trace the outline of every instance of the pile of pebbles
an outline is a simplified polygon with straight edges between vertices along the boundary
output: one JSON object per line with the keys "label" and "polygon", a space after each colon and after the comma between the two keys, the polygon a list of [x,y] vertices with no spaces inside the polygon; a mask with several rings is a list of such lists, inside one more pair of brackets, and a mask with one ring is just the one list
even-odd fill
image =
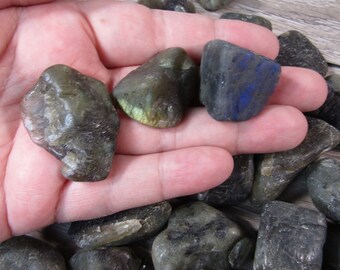
{"label": "pile of pebbles", "polygon": [[[340,143],[340,76],[333,75],[325,78],[328,85],[328,98],[321,108],[306,115],[309,126],[307,136],[299,146],[288,151],[265,154],[234,156],[235,167],[231,176],[222,184],[210,190],[189,196],[124,211],[102,218],[65,224],[54,224],[31,236],[18,236],[4,242],[0,245],[0,269],[112,269],[131,270],[154,269],[158,270],[241,269],[340,269],[340,152],[331,151]],[[170,48],[156,55],[137,69],[126,76],[115,88],[111,98],[104,84],[64,65],[51,66],[43,73],[34,87],[23,99],[23,121],[33,141],[47,150],[63,162],[62,175],[73,181],[100,181],[106,178],[110,170],[119,128],[119,118],[111,99],[117,108],[136,121],[157,128],[168,128],[178,125],[189,106],[204,105],[211,117],[219,121],[243,121],[258,115],[275,89],[282,65],[306,67],[315,70],[325,77],[327,73],[327,64],[318,49],[302,34],[296,31],[289,31],[279,36],[280,54],[274,61],[221,40],[209,41],[204,49],[200,67],[180,48]],[[236,19],[251,20],[271,29],[271,23],[261,17],[238,14]],[[311,199],[307,205],[301,205],[301,197]]]}

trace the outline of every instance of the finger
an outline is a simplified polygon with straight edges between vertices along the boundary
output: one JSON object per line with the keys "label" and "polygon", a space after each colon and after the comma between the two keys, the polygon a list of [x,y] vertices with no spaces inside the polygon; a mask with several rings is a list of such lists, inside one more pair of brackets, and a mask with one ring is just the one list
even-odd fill
{"label": "finger", "polygon": [[52,0],[2,0],[0,3],[0,8],[4,8],[12,6],[25,6],[39,4],[54,1]]}
{"label": "finger", "polygon": [[302,141],[306,134],[307,130],[307,125],[306,120],[302,113],[293,107],[287,106],[269,105],[259,115],[247,121],[241,122],[219,122],[211,118],[204,108],[199,108],[191,109],[181,124],[176,127],[167,129],[159,129],[148,127],[126,117],[122,118],[120,131],[117,144],[117,152],[127,154],[138,154],[153,153],[197,146],[211,146],[220,147],[225,149],[234,155],[246,153],[261,153],[281,151],[290,149],[296,146]]}
{"label": "finger", "polygon": [[106,1],[91,1],[85,2],[81,7],[95,34],[98,45],[98,49],[103,63],[109,68],[142,64],[153,55],[162,50],[169,47],[183,47],[194,59],[199,59],[204,45],[210,40],[215,39],[223,39],[269,57],[274,58],[278,52],[278,43],[277,39],[271,31],[257,25],[233,20],[215,20],[203,15],[156,10],[151,10],[143,6],[134,4],[108,0]]}
{"label": "finger", "polygon": [[112,169],[109,178],[103,181],[92,183],[69,182],[61,196],[56,216],[58,222],[67,222],[77,220],[88,219],[106,215],[123,210],[153,203],[206,190],[215,186],[226,180],[232,171],[233,163],[232,159],[229,153],[222,149],[211,147],[196,147],[174,151],[143,156],[115,156]]}

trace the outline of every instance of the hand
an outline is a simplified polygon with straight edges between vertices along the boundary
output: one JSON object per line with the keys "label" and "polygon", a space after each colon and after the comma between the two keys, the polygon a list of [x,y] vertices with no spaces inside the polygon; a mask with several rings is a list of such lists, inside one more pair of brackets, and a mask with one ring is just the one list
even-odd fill
{"label": "hand", "polygon": [[122,118],[117,151],[113,161],[113,168],[107,180],[93,183],[82,183],[65,180],[60,174],[61,162],[32,142],[22,123],[20,115],[20,102],[27,91],[33,86],[44,69],[58,63],[69,65],[83,73],[105,82],[110,90],[129,72],[163,49],[176,46],[184,48],[192,57],[199,60],[204,44],[213,38],[224,39],[274,59],[278,52],[278,41],[270,31],[258,26],[236,21],[219,20],[215,21],[205,16],[151,10],[136,4],[102,0],[82,2],[61,1],[23,7],[4,7],[22,2],[38,3],[44,1],[8,1],[1,2],[0,19],[0,232],[0,241],[15,235],[21,235],[52,223],[94,218],[126,209],[198,192],[211,188],[226,180],[233,168],[232,155],[246,153],[260,153],[286,150],[294,147],[302,141],[306,133],[307,123],[301,111],[314,110],[324,102],[327,91],[323,78],[316,73],[306,69],[287,67],[283,68],[279,84],[269,104],[260,115],[248,121],[237,123],[218,122],[209,117],[204,108],[191,109],[181,124],[177,127],[164,130],[150,128],[124,117]]}

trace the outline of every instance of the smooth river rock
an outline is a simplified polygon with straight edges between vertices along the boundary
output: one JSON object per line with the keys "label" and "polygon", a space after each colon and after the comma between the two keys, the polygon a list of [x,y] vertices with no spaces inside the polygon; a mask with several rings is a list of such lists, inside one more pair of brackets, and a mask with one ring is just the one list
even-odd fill
{"label": "smooth river rock", "polygon": [[34,87],[26,94],[22,102],[22,115],[24,124],[34,142],[48,151],[63,162],[62,173],[65,178],[76,181],[96,181],[105,179],[110,171],[115,148],[115,143],[119,128],[119,119],[116,111],[111,102],[110,96],[104,84],[96,79],[87,76],[65,65],[55,65],[45,70]]}
{"label": "smooth river rock", "polygon": [[225,12],[227,13],[223,13],[220,17],[220,19],[221,19],[240,20],[241,21],[252,23],[262,26],[269,29],[270,30],[272,30],[272,26],[271,22],[263,17],[255,15],[245,14],[241,13],[229,12]]}
{"label": "smooth river rock", "polygon": [[152,248],[152,256],[155,270],[199,270],[203,269],[208,270],[220,270],[229,269],[228,256],[235,243],[243,236],[240,228],[237,224],[230,220],[220,211],[202,202],[196,202],[183,205],[174,211],[169,220],[168,227],[155,238]]}
{"label": "smooth river rock", "polygon": [[90,220],[73,222],[69,229],[69,233],[73,238],[77,245],[82,248],[94,248],[102,246],[114,246],[123,245],[150,237],[164,226],[168,219],[171,213],[171,205],[165,201],[160,203],[150,205],[131,209],[119,212],[115,214],[100,218]]}
{"label": "smooth river rock", "polygon": [[173,11],[191,13],[195,13],[196,11],[194,4],[189,0],[167,0],[165,5],[164,10],[169,10]]}
{"label": "smooth river rock", "polygon": [[188,106],[195,98],[198,92],[199,73],[198,68],[194,62],[182,48],[169,48],[157,54],[148,61],[122,79],[113,90],[113,94],[114,98],[121,108],[129,117],[146,125],[158,128],[167,128],[175,126],[179,124]]}
{"label": "smooth river rock", "polygon": [[261,217],[260,224],[256,246],[254,265],[254,270],[271,270],[275,269],[286,270],[320,270],[322,263],[323,248],[326,238],[326,231],[327,227],[326,220],[324,215],[316,211],[294,205],[289,203],[276,201],[265,204]]}
{"label": "smooth river rock", "polygon": [[233,1],[231,0],[197,0],[198,3],[205,9],[209,11],[216,11],[224,7],[225,7]]}
{"label": "smooth river rock", "polygon": [[54,248],[50,245],[35,238],[28,236],[17,236],[5,241],[0,244],[0,269],[3,270],[66,270],[66,265],[63,256]]}
{"label": "smooth river rock", "polygon": [[223,121],[242,121],[247,120],[257,115],[263,108],[272,94],[279,79],[281,69],[280,65],[270,59],[222,40],[214,40],[207,43],[203,51],[200,70],[201,77],[200,94],[200,99],[207,109],[209,114],[216,120]]}
{"label": "smooth river rock", "polygon": [[323,153],[335,147],[340,141],[340,132],[335,128],[322,120],[313,118],[308,118],[309,129],[306,136],[302,143],[293,149],[286,151],[260,155],[258,157],[255,173],[255,178],[252,192],[250,198],[253,203],[258,204],[262,204],[265,202],[276,199],[284,190],[291,181],[309,164],[317,158]]}

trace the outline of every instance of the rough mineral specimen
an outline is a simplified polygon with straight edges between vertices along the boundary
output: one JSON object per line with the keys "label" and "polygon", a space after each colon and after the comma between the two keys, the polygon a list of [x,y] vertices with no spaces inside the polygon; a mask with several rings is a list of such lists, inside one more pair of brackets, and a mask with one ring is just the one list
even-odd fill
{"label": "rough mineral specimen", "polygon": [[143,124],[159,128],[164,128],[176,126],[181,120],[186,108],[193,99],[198,91],[198,69],[195,63],[186,53],[182,48],[169,48],[159,53],[153,57],[147,62],[127,75],[113,90],[113,95],[121,108],[127,115]]}
{"label": "rough mineral specimen", "polygon": [[251,15],[239,13],[231,12],[225,12],[227,13],[223,13],[220,17],[220,19],[224,19],[239,20],[241,21],[253,23],[267,28],[270,30],[272,30],[272,25],[270,21],[260,16],[255,15]]}
{"label": "rough mineral specimen", "polygon": [[222,8],[223,7],[227,6],[228,4],[232,2],[232,0],[197,0],[198,3],[205,9],[209,11],[216,11]]}
{"label": "rough mineral specimen", "polygon": [[250,265],[252,261],[254,255],[255,247],[255,240],[247,237],[244,237],[235,244],[228,257],[229,262],[233,270],[234,269],[252,269]]}
{"label": "rough mineral specimen", "polygon": [[63,162],[62,174],[68,179],[76,181],[97,181],[106,178],[110,170],[115,147],[115,142],[119,127],[119,118],[110,100],[110,96],[104,84],[96,79],[86,76],[71,68],[64,65],[56,65],[45,70],[32,90],[27,93],[22,102],[23,120],[25,126],[34,142],[51,153]]}
{"label": "rough mineral specimen", "polygon": [[215,269],[223,270],[229,268],[228,255],[235,243],[241,238],[242,234],[241,230],[238,225],[230,220],[221,212],[201,202],[197,202],[184,205],[175,210],[169,220],[168,227],[155,238],[152,248],[152,254],[155,270],[174,269],[188,270]]}
{"label": "rough mineral specimen", "polygon": [[324,152],[334,148],[340,141],[340,132],[335,128],[324,121],[319,119],[308,118],[309,129],[303,142],[299,146],[287,151],[261,155],[259,157],[257,166],[255,170],[255,179],[251,196],[250,197],[251,201],[256,204],[261,204],[267,201],[276,199],[296,175]]}
{"label": "rough mineral specimen", "polygon": [[82,248],[94,248],[108,245],[113,246],[122,245],[149,237],[161,229],[168,219],[171,213],[171,205],[165,201],[164,202],[137,208],[127,210],[108,216],[91,220],[73,222],[69,229],[69,233],[73,238],[77,245]]}
{"label": "rough mineral specimen", "polygon": [[63,256],[55,249],[50,245],[46,243],[32,237],[26,236],[19,236],[10,239],[0,244],[0,269],[17,270],[31,269],[38,270],[66,270],[65,262]]}
{"label": "rough mineral specimen", "polygon": [[222,40],[214,40],[207,43],[204,48],[201,63],[201,76],[200,99],[207,109],[209,114],[216,120],[225,121],[229,120],[236,121],[243,121],[255,116],[261,111],[273,92],[278,81],[281,69],[279,64],[268,58],[256,54],[252,52]]}
{"label": "rough mineral specimen", "polygon": [[91,250],[82,250],[71,257],[69,265],[72,270],[135,270],[140,270],[141,260],[136,256],[132,250],[126,247],[119,247],[121,248],[113,247],[107,247],[103,248],[99,248]]}
{"label": "rough mineral specimen", "polygon": [[168,0],[164,8],[166,10],[170,10],[179,12],[194,13],[196,12],[194,4],[190,1],[186,0]]}
{"label": "rough mineral specimen", "polygon": [[301,33],[295,30],[291,30],[282,34],[278,37],[280,45],[279,55],[275,60],[283,66],[291,66],[302,67],[312,69],[324,76],[326,75],[328,70],[328,66],[326,61],[319,50],[314,45],[308,38]]}
{"label": "rough mineral specimen", "polygon": [[321,269],[323,247],[326,236],[326,220],[323,214],[316,211],[294,205],[289,203],[274,201],[265,205],[262,213],[256,247],[254,263],[254,269],[264,270],[271,269],[290,270],[294,269],[309,270],[317,270]]}
{"label": "rough mineral specimen", "polygon": [[248,197],[252,189],[253,182],[254,176],[254,170],[253,155],[240,155],[238,156],[234,156],[234,168],[232,173],[228,179],[220,185],[207,191],[199,193],[193,196],[193,197],[210,204],[219,205],[234,205],[239,204],[245,201]]}
{"label": "rough mineral specimen", "polygon": [[335,222],[340,223],[340,160],[332,158],[325,158],[316,161],[312,163],[309,167],[302,172],[307,182],[308,190],[314,204],[319,210],[329,218]]}

